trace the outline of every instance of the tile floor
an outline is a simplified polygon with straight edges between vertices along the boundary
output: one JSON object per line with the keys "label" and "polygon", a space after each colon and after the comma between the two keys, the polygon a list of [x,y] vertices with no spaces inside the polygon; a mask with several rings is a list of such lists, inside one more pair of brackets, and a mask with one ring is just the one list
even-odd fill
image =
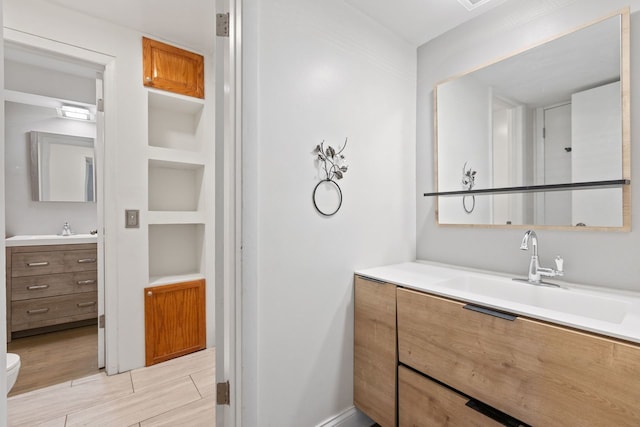
{"label": "tile floor", "polygon": [[152,366],[108,377],[102,373],[15,396],[8,398],[8,427],[26,426],[68,427],[73,426],[145,427],[150,426],[181,426],[196,427],[215,426],[215,349],[208,349]]}

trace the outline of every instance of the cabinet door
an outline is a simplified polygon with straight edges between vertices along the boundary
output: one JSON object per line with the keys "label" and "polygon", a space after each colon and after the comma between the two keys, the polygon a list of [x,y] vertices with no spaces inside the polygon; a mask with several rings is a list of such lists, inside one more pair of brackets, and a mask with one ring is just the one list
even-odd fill
{"label": "cabinet door", "polygon": [[396,374],[397,370],[396,329],[396,286],[389,284],[377,282],[356,276],[355,281],[354,338],[354,405],[383,427],[392,427],[396,425]]}
{"label": "cabinet door", "polygon": [[204,98],[204,60],[203,56],[169,45],[143,37],[143,82],[145,86],[151,87],[193,97]]}
{"label": "cabinet door", "polygon": [[419,374],[400,365],[398,369],[399,417],[399,427],[439,426],[444,427],[498,427],[502,424],[478,412],[466,404],[471,400]]}
{"label": "cabinet door", "polygon": [[145,288],[145,334],[146,366],[158,363],[196,351],[204,349],[206,345],[205,288],[205,282],[203,279],[194,281]]}
{"label": "cabinet door", "polygon": [[398,335],[399,357],[401,362],[526,423],[538,426],[640,426],[640,348],[635,345],[521,317],[509,320],[465,309],[463,303],[403,289],[398,291]]}

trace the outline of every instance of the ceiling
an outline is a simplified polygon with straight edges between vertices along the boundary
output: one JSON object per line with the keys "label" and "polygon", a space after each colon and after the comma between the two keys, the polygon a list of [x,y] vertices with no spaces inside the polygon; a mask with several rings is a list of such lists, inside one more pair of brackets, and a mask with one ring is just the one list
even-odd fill
{"label": "ceiling", "polygon": [[[213,51],[214,35],[214,0],[82,0],[48,0],[49,2],[124,26],[204,52]],[[417,46],[505,2],[507,0],[492,0],[469,11],[457,0],[343,0],[348,4],[394,32],[406,40]]]}

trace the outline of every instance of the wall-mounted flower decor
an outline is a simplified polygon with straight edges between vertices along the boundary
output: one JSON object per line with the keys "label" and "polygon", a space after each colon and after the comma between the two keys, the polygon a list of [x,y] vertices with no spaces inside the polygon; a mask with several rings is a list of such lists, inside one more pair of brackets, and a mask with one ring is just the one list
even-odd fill
{"label": "wall-mounted flower decor", "polygon": [[[315,209],[321,214],[325,216],[331,216],[338,212],[342,203],[342,192],[336,180],[342,180],[348,169],[343,152],[347,144],[348,138],[345,138],[344,144],[336,149],[330,145],[325,145],[324,141],[317,145],[313,152],[317,163],[326,176],[315,186],[312,197]],[[337,193],[337,198],[331,207],[321,206],[318,202],[318,190],[322,187],[328,187],[324,189],[331,192],[332,188]]]}
{"label": "wall-mounted flower decor", "polygon": [[[461,182],[463,189],[471,191],[475,185],[475,181],[477,172],[470,167],[467,170],[467,162],[465,162],[462,169],[462,178]],[[473,194],[471,197],[471,205],[469,208],[467,205],[467,196],[463,196],[462,203],[463,201],[463,207],[466,213],[472,213],[475,207],[475,197]]]}

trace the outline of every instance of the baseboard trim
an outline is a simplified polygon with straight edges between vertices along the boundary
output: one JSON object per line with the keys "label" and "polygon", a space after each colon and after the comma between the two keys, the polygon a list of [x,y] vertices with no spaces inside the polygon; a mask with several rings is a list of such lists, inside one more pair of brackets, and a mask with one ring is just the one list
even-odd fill
{"label": "baseboard trim", "polygon": [[373,421],[361,412],[356,409],[355,407],[351,406],[340,413],[320,423],[315,427],[371,427],[375,422]]}

